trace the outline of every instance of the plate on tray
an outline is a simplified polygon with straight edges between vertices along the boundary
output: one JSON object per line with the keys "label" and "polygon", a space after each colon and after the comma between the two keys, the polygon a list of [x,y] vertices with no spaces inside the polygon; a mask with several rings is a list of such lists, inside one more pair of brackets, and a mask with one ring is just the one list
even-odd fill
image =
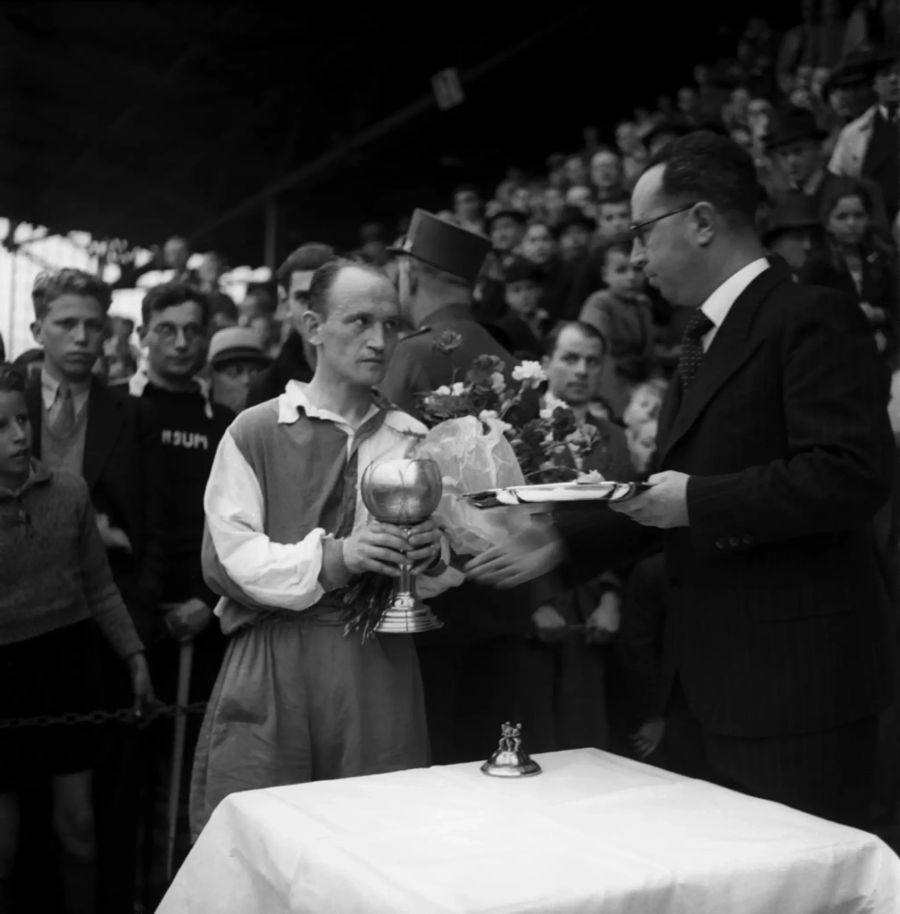
{"label": "plate on tray", "polygon": [[489,489],[464,495],[477,507],[484,508],[526,504],[541,504],[571,502],[589,502],[593,501],[614,502],[623,501],[650,487],[645,483],[605,481],[599,482],[577,482],[570,482],[517,486]]}

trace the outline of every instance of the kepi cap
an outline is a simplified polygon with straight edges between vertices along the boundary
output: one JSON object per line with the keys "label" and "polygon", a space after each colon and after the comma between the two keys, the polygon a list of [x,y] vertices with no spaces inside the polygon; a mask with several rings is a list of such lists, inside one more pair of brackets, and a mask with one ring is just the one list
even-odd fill
{"label": "kepi cap", "polygon": [[393,253],[413,257],[436,269],[452,274],[474,285],[486,257],[491,248],[491,242],[485,237],[443,220],[433,214],[421,209],[415,209],[407,233],[400,245],[389,249]]}

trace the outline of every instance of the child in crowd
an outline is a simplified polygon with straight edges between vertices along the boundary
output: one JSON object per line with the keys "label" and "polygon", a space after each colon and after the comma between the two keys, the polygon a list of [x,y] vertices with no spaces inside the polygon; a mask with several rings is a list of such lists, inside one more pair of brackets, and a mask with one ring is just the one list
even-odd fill
{"label": "child in crowd", "polygon": [[635,386],[649,378],[653,367],[655,337],[650,300],[641,292],[641,276],[631,263],[631,240],[625,236],[620,236],[607,244],[601,251],[602,276],[606,288],[591,295],[584,304],[579,319],[599,330],[607,341],[608,353],[603,376],[600,381],[599,393],[609,403],[615,415],[620,418],[628,403]]}
{"label": "child in crowd", "polygon": [[658,417],[667,385],[663,379],[655,379],[637,386],[632,392],[629,402],[622,416],[626,429],[626,439],[636,471],[640,474],[647,473],[655,450]]}
{"label": "child in crowd", "polygon": [[544,352],[544,343],[549,315],[540,306],[543,295],[540,270],[534,264],[523,258],[516,258],[505,268],[504,283],[507,314],[496,322],[509,339],[509,349],[517,359],[540,360]]}
{"label": "child in crowd", "polygon": [[[12,365],[0,364],[0,718],[84,713],[102,707],[97,627],[129,666],[136,712],[154,697],[141,642],[114,583],[84,479],[65,472],[51,472],[31,457],[31,434],[24,394],[25,377]],[[12,908],[11,879],[18,841],[19,820],[17,791],[35,777],[52,776],[54,828],[60,843],[63,910],[94,910],[94,869],[95,849],[91,770],[103,756],[102,730],[87,724],[6,729],[0,740],[0,911]]]}

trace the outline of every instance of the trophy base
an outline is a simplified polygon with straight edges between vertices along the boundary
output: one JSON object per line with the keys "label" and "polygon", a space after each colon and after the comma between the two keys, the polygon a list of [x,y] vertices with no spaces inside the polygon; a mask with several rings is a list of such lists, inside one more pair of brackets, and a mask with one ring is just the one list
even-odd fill
{"label": "trophy base", "polygon": [[523,752],[501,751],[496,753],[480,767],[484,774],[491,776],[513,778],[533,776],[542,773],[540,765]]}
{"label": "trophy base", "polygon": [[375,632],[388,634],[393,633],[409,634],[436,630],[442,628],[443,624],[431,611],[425,604],[412,601],[397,601],[386,609],[375,628]]}

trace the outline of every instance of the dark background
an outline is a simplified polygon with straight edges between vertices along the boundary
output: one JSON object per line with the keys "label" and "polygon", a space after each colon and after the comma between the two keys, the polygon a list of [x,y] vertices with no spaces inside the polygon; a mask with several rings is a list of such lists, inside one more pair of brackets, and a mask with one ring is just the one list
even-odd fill
{"label": "dark background", "polygon": [[[151,246],[175,231],[189,236],[197,249],[219,247],[233,263],[264,261],[264,197],[222,223],[233,208],[431,92],[431,75],[446,67],[458,67],[464,78],[465,104],[444,113],[433,105],[367,143],[309,172],[305,180],[277,195],[278,259],[302,241],[317,239],[352,247],[360,223],[377,218],[390,226],[417,205],[434,210],[449,206],[451,187],[463,180],[476,182],[488,197],[511,165],[541,173],[548,153],[579,150],[584,126],[594,124],[607,139],[616,120],[689,82],[693,66],[730,55],[749,16],[762,14],[775,27],[788,27],[800,17],[797,5],[740,1],[709,14],[700,4],[630,2],[585,4],[558,2],[530,7],[492,4],[346,6],[338,3],[0,3],[0,215],[64,230],[77,229]],[[468,81],[465,73],[504,53],[496,67]]]}

